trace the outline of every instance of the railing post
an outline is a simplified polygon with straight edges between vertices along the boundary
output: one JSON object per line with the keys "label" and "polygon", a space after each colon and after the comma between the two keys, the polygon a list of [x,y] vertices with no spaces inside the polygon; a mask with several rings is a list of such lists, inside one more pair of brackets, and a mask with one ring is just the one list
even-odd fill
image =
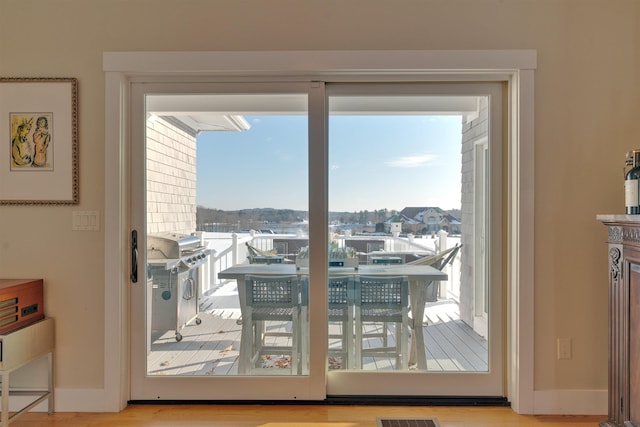
{"label": "railing post", "polygon": [[[207,291],[211,288],[211,262],[212,256],[207,257],[207,261],[199,267],[198,282],[198,288],[199,296],[201,296]],[[200,245],[207,247],[209,243],[205,240],[204,233],[205,232],[199,231],[194,234],[200,239]]]}
{"label": "railing post", "polygon": [[238,252],[239,254],[238,247],[238,236],[236,233],[232,233],[232,257],[233,265],[237,265],[238,263]]}
{"label": "railing post", "polygon": [[447,249],[447,240],[448,234],[445,230],[441,230],[437,233],[438,235],[439,240],[438,247],[438,252],[440,252],[446,249]]}
{"label": "railing post", "polygon": [[[438,234],[439,243],[438,244],[438,252],[441,252],[447,249],[447,242],[448,232],[444,230],[440,230],[437,234]],[[449,281],[440,281],[439,284],[440,290],[440,294],[441,298],[447,298],[448,292],[448,285]],[[452,279],[451,274],[451,270],[448,266],[443,266],[448,269],[446,270],[450,280]]]}

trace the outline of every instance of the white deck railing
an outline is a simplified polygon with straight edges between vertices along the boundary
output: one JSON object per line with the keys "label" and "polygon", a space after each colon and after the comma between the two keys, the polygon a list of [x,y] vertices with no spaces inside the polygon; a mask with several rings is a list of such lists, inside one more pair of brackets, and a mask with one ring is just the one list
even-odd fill
{"label": "white deck railing", "polygon": [[[274,239],[293,238],[300,237],[292,234],[274,234],[240,233],[198,232],[202,243],[212,250],[209,260],[202,268],[200,281],[202,294],[206,295],[211,293],[224,282],[218,279],[218,273],[234,265],[248,262],[247,243],[256,248],[265,251],[273,249],[274,245]],[[344,236],[340,235],[333,237],[339,247],[343,247],[345,240],[381,240],[384,244],[384,252],[411,252],[419,254],[426,254],[438,252],[461,242],[459,238],[444,237],[435,241],[431,239],[417,239],[389,236]],[[445,272],[449,275],[449,280],[441,284],[441,296],[458,298],[460,287],[460,251],[452,264],[445,267]]]}

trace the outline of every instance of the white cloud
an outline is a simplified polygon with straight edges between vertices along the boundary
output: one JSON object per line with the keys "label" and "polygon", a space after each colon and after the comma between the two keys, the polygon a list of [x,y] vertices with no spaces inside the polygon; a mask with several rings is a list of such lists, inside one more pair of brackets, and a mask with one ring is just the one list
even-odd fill
{"label": "white cloud", "polygon": [[422,166],[429,162],[433,161],[436,157],[435,155],[421,155],[401,157],[392,160],[386,163],[388,166],[395,167],[405,168],[418,167]]}

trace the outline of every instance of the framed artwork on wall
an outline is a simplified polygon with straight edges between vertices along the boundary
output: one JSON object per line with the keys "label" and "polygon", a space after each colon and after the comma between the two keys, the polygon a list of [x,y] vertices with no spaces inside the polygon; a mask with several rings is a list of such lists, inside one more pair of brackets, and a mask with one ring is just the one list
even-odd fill
{"label": "framed artwork on wall", "polygon": [[0,204],[55,204],[64,205],[79,204],[78,162],[78,83],[76,78],[0,78]]}

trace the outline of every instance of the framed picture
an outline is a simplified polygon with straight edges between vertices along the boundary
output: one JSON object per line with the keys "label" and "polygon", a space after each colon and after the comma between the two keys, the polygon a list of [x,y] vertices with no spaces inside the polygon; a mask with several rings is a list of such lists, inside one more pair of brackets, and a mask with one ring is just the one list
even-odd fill
{"label": "framed picture", "polygon": [[78,86],[76,78],[0,78],[0,204],[78,204],[79,194],[78,171]]}

